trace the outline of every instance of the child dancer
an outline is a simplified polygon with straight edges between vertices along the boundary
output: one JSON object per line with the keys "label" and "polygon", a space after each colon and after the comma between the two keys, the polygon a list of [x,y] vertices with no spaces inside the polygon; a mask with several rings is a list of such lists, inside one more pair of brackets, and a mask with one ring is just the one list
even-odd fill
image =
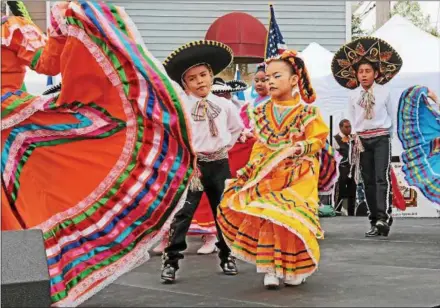
{"label": "child dancer", "polygon": [[354,132],[356,135],[350,163],[355,166],[355,179],[358,184],[361,174],[364,183],[371,228],[365,233],[366,237],[388,236],[393,220],[392,216],[391,173],[391,143],[393,128],[394,109],[389,89],[384,85],[397,75],[403,63],[399,55],[391,45],[381,39],[373,37],[362,37],[346,44],[336,52],[332,62],[332,72],[337,82],[342,86],[352,90],[349,99],[349,113]]}
{"label": "child dancer", "polygon": [[[161,278],[166,283],[171,283],[175,281],[176,272],[179,268],[179,260],[183,258],[182,251],[187,250],[186,237],[194,214],[204,191],[207,195],[213,214],[215,214],[223,192],[226,179],[230,177],[228,158],[228,152],[235,144],[243,129],[238,110],[230,100],[211,94],[213,77],[225,69],[231,62],[233,58],[232,50],[227,46],[219,42],[203,40],[189,43],[175,51],[164,61],[164,66],[169,76],[187,91],[188,95],[185,100],[185,110],[190,121],[191,125],[193,147],[197,155],[198,171],[192,181],[185,205],[177,212],[171,225],[168,245],[164,251],[163,257],[164,261]],[[238,273],[234,258],[230,256],[230,250],[224,241],[221,232],[217,230],[220,266],[225,275],[234,275]]]}
{"label": "child dancer", "polygon": [[[251,114],[251,119],[257,141],[254,145],[250,160],[244,168],[238,171],[236,178],[227,181],[223,199],[218,210],[217,218],[225,239],[235,257],[257,265],[257,272],[265,273],[264,284],[268,288],[279,287],[279,279],[284,279],[285,285],[299,285],[317,269],[320,256],[317,238],[323,238],[318,217],[318,201],[319,153],[325,144],[329,131],[317,108],[302,104],[299,96],[307,103],[312,103],[315,99],[315,92],[312,87],[304,62],[298,57],[296,50],[285,51],[279,58],[267,60],[266,76],[271,99],[264,104],[258,105]],[[298,84],[300,90],[299,94],[292,91]]]}

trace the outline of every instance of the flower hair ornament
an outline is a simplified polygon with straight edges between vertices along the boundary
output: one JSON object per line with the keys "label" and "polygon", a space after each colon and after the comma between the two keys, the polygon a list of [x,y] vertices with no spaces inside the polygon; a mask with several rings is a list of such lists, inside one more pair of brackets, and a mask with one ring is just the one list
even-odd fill
{"label": "flower hair ornament", "polygon": [[273,61],[282,60],[292,65],[295,74],[299,77],[298,81],[299,93],[303,101],[309,104],[313,103],[316,98],[316,93],[312,86],[308,71],[303,60],[298,55],[297,51],[293,50],[286,50],[280,55],[276,57],[270,58],[266,60],[266,65]]}

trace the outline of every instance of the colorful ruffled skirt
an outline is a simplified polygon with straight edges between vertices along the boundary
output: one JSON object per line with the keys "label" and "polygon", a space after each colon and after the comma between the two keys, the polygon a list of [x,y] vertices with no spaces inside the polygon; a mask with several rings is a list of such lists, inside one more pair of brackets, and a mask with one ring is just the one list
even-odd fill
{"label": "colorful ruffled skirt", "polygon": [[138,33],[132,21],[121,8],[101,2],[80,2],[70,2],[67,12],[67,40],[62,55],[62,67],[63,85],[61,93],[56,97],[35,97],[21,91],[2,93],[2,158],[1,162],[2,182],[2,230],[36,228],[42,230],[46,252],[53,306],[77,306],[120,276],[149,259],[148,249],[162,238],[176,211],[183,205],[188,185],[193,172],[194,157],[187,131],[187,123],[180,99],[160,63],[137,41]]}
{"label": "colorful ruffled skirt", "polygon": [[319,176],[318,189],[320,194],[325,195],[332,194],[339,176],[339,164],[342,158],[340,154],[336,151],[327,143],[326,143],[324,148],[319,152],[320,166]]}
{"label": "colorful ruffled skirt", "polygon": [[195,213],[188,232],[187,235],[216,235],[217,233],[214,217],[209,201],[205,193],[204,192]]}
{"label": "colorful ruffled skirt", "polygon": [[323,232],[320,227],[318,215],[318,177],[319,163],[317,157],[295,158],[287,158],[277,163],[272,161],[275,156],[263,153],[238,172],[237,178],[227,181],[224,197],[220,205],[217,216],[219,224],[225,239],[235,256],[240,259],[256,265],[257,272],[268,273],[274,273],[277,277],[287,279],[305,279],[317,269],[320,258],[318,239],[323,237]]}
{"label": "colorful ruffled skirt", "polygon": [[398,112],[398,125],[397,132],[403,148],[402,159],[403,165],[402,170],[408,185],[417,189],[438,208],[440,208],[440,114],[429,102],[427,97],[428,89],[422,86],[414,86],[404,91],[400,98]]}

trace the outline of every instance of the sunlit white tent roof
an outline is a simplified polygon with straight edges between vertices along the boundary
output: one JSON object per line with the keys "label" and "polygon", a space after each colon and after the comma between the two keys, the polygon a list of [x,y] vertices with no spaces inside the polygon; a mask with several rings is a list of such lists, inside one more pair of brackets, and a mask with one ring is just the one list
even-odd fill
{"label": "sunlit white tent roof", "polygon": [[303,59],[310,74],[314,78],[324,76],[331,74],[330,64],[334,55],[333,53],[328,50],[317,43],[312,42],[299,54]]}

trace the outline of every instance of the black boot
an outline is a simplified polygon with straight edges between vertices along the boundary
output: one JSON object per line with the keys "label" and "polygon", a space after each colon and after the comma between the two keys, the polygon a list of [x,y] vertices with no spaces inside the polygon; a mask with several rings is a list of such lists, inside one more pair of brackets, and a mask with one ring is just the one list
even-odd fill
{"label": "black boot", "polygon": [[369,231],[368,230],[365,234],[366,237],[376,237],[380,235],[379,229],[375,226],[372,226]]}
{"label": "black boot", "polygon": [[164,267],[161,274],[161,278],[164,283],[173,283],[175,280],[176,270],[178,269],[169,264],[168,264],[164,266]]}
{"label": "black boot", "polygon": [[221,260],[221,261],[220,265],[225,275],[234,275],[238,274],[238,270],[236,264],[235,258],[231,256],[228,256]]}
{"label": "black boot", "polygon": [[387,222],[379,220],[376,224],[376,226],[379,231],[379,235],[387,237],[389,233],[390,229],[390,227]]}

